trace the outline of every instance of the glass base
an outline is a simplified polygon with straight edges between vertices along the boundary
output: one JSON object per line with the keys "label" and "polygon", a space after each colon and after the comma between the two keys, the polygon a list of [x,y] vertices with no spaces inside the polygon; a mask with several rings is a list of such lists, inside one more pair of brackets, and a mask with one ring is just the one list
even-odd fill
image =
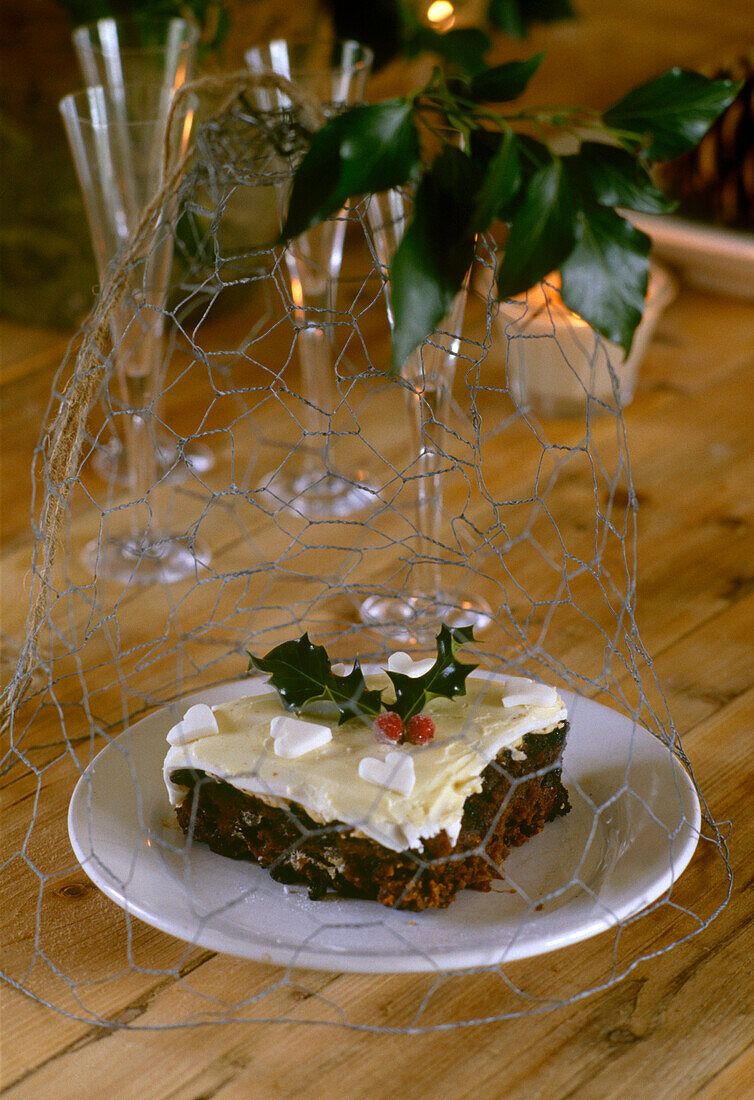
{"label": "glass base", "polygon": [[[159,440],[156,450],[156,475],[161,478],[166,476],[170,480],[181,480],[187,478],[192,471],[201,475],[215,466],[215,456],[207,445],[194,442],[185,444],[181,455],[176,445],[164,438]],[[110,483],[120,485],[129,485],[132,481],[128,452],[122,440],[113,435],[107,442],[96,449],[92,458],[92,467],[101,478]]]}
{"label": "glass base", "polygon": [[196,575],[197,569],[208,564],[211,554],[206,546],[195,544],[193,551],[180,540],[166,538],[150,545],[134,539],[107,538],[102,541],[94,540],[86,545],[82,555],[82,561],[96,578],[119,583],[145,585],[174,583]]}
{"label": "glass base", "polygon": [[364,482],[351,481],[334,474],[323,472],[307,472],[295,476],[277,475],[267,487],[267,491],[294,511],[312,519],[322,519],[343,517],[374,507],[377,500],[376,490]]}
{"label": "glass base", "polygon": [[419,645],[432,645],[443,623],[451,627],[471,626],[477,631],[483,631],[492,622],[492,612],[485,600],[460,592],[441,591],[434,594],[417,594],[402,596],[371,596],[366,598],[360,606],[360,618],[367,625],[386,633],[397,642]]}

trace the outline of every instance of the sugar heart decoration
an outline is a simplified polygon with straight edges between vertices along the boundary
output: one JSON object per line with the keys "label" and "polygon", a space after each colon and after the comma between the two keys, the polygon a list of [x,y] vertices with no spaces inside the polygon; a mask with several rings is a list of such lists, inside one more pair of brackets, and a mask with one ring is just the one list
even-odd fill
{"label": "sugar heart decoration", "polygon": [[217,721],[213,712],[207,704],[197,704],[190,707],[186,712],[182,720],[172,727],[167,736],[168,742],[173,745],[179,745],[188,743],[206,736],[210,736],[219,732]]}
{"label": "sugar heart decoration", "polygon": [[556,706],[558,699],[556,688],[521,677],[506,677],[504,693],[502,697],[502,703],[504,707],[511,707],[521,705],[536,705],[546,707]]}
{"label": "sugar heart decoration", "polygon": [[384,759],[365,757],[360,761],[358,771],[360,778],[377,785],[405,796],[411,795],[415,782],[415,772],[413,759],[407,752],[387,752]]}
{"label": "sugar heart decoration", "polygon": [[435,663],[435,659],[431,658],[423,659],[419,661],[414,661],[409,654],[402,651],[397,651],[391,655],[388,661],[388,670],[397,672],[408,676],[412,678],[416,678],[425,674]]}
{"label": "sugar heart decoration", "polygon": [[311,723],[285,715],[273,718],[270,724],[270,732],[273,739],[273,748],[276,755],[282,758],[296,758],[324,745],[332,740],[332,732],[329,727],[319,724]]}

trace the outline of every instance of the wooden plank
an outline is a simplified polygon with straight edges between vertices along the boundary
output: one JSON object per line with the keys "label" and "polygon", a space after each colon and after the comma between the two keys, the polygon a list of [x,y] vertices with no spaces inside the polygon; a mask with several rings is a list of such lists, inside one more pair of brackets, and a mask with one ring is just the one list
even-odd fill
{"label": "wooden plank", "polygon": [[[690,1092],[743,1051],[748,1043],[750,911],[746,870],[753,854],[750,828],[732,850],[736,878],[733,898],[720,917],[681,948],[640,964],[624,982],[583,1002],[539,1017],[418,1036],[394,1036],[319,1027],[304,1033],[295,1022],[270,1029],[252,1023],[165,1032],[103,1032],[101,1040],[61,1052],[9,1093],[12,1098],[41,1095],[56,1082],[63,1082],[61,1097],[72,1096],[81,1071],[96,1089],[110,1087],[126,1099],[144,1089],[157,1098],[216,1095],[223,1100],[248,1095],[283,1096],[308,1095],[316,1082],[319,1096],[336,1096],[347,1073],[350,1097],[385,1096],[441,1089],[444,1095],[463,1095],[465,1082],[473,1077],[479,1097],[497,1098],[502,1079],[511,1098],[526,1097],[534,1076],[540,1087],[564,1093],[597,1085],[601,1095],[620,1095],[618,1089],[652,1081],[657,1088],[671,1090],[681,1068]],[[139,1004],[138,1024],[178,1023],[187,1010],[201,1011],[202,997],[246,1003],[242,1013],[249,1020],[278,1013],[293,1020],[338,1018],[319,994],[359,1025],[409,1024],[428,982],[408,976],[328,976],[294,971],[297,987],[276,989],[259,977],[281,978],[280,971],[215,956],[191,973],[187,988],[164,986]],[[754,807],[754,794],[742,764],[748,759],[750,726],[754,715],[753,689],[692,730],[688,741],[702,751],[697,762],[701,782],[709,788],[713,813],[745,826]],[[582,945],[505,969],[519,982],[576,992],[598,976],[598,967],[611,953],[610,933]],[[493,1014],[506,1001],[503,984],[481,975],[455,978],[440,987],[441,1004],[428,1007],[426,1023],[465,1013]],[[721,891],[709,850],[700,852],[680,881],[679,904],[694,906],[707,895],[712,905]],[[636,951],[653,952],[678,933],[683,920],[660,911],[634,925]],[[136,1083],[128,1073],[136,1049],[143,1069]],[[693,1020],[702,1020],[712,1041],[700,1044]],[[727,982],[713,980],[724,957]],[[725,737],[726,753],[716,748]]]}
{"label": "wooden plank", "polygon": [[714,1074],[699,1090],[696,1095],[701,1100],[727,1100],[731,1097],[745,1097],[751,1093],[754,1076],[754,1045],[750,1045],[741,1056],[733,1059],[730,1064]]}
{"label": "wooden plank", "polygon": [[[745,1096],[754,1070],[750,1031],[752,800],[750,773],[754,616],[752,596],[751,306],[685,290],[665,315],[643,367],[637,397],[626,413],[635,484],[640,497],[638,623],[714,818],[733,821],[734,897],[719,919],[688,943],[643,964],[615,988],[534,1019],[415,1036],[383,1035],[301,1024],[346,1013],[356,1023],[410,1024],[428,988],[423,978],[295,974],[299,987],[279,986],[280,970],[200,954],[182,981],[124,968],[122,916],[67,861],[64,816],[74,765],[54,764],[64,730],[53,706],[39,712],[26,737],[40,775],[40,812],[25,849],[51,878],[43,897],[43,945],[77,978],[79,996],[119,1023],[168,1025],[162,1032],[115,1030],[70,1020],[12,990],[4,992],[4,1074],[14,1096],[81,1096],[81,1091],[118,1096],[334,1096],[362,1096],[477,1095],[633,1096],[652,1088],[658,1095]],[[750,4],[732,0],[723,19],[702,0],[684,0],[683,7],[643,0],[616,5],[582,0],[577,23],[535,27],[529,46],[550,53],[530,92],[536,101],[608,103],[639,78],[743,41],[750,30]],[[17,647],[24,636],[28,563],[29,466],[63,338],[20,328],[6,342],[3,431],[4,629]],[[605,975],[613,940],[607,936],[510,969],[516,980],[539,992],[555,985],[573,993]],[[481,975],[446,982],[426,1003],[425,1023],[481,1015],[516,1002],[499,980]],[[8,866],[6,917],[14,926],[8,941],[14,966],[32,958],[38,880],[28,862]],[[515,429],[494,434],[485,472],[501,499],[527,487],[529,446]],[[583,470],[559,487],[551,502],[580,555],[591,532],[590,484]],[[678,901],[702,912],[713,908],[720,892],[720,862],[705,845],[678,884]],[[177,429],[195,431],[208,404],[204,372],[192,371],[166,398],[166,416]],[[274,1026],[250,1022],[177,1031],[172,1025],[219,1002],[247,1002],[249,1019],[275,1013],[298,1022]],[[10,769],[6,836],[13,849],[22,848],[38,778]],[[688,918],[662,911],[639,922],[626,938],[624,957],[657,949],[687,926]],[[569,661],[591,672],[600,665],[592,629],[565,615],[551,644],[569,649]],[[134,943],[139,963],[170,970],[181,946],[136,922]],[[141,674],[127,702],[165,693],[169,665],[141,663],[135,654],[123,662],[124,675]],[[43,994],[78,1012],[67,985],[39,961],[25,978]],[[203,331],[218,350],[243,334],[241,311],[219,313]],[[85,674],[101,718],[113,722],[124,707],[119,688],[102,690]],[[150,601],[138,592],[122,610],[123,639],[131,647],[138,641],[135,623]],[[114,637],[101,630],[85,649],[87,666],[112,660]],[[529,588],[544,584],[543,566],[530,557],[517,563],[517,574]],[[547,427],[554,442],[578,443],[579,425],[559,423]],[[224,568],[243,563],[243,545],[216,542]],[[353,605],[329,607],[322,625],[356,621]],[[208,427],[221,428],[231,420],[230,405],[216,396]],[[203,652],[218,657],[236,625],[228,621]],[[64,700],[77,704],[83,683],[75,675],[59,687]],[[212,608],[209,592],[199,592],[184,623]],[[267,590],[277,603],[301,597],[282,581]],[[242,472],[249,479],[270,463],[256,450]],[[82,497],[74,508],[74,535],[84,535],[86,502]],[[505,412],[492,394],[485,409],[494,429]],[[609,422],[595,428],[595,444],[608,455]],[[495,46],[497,61],[521,54],[514,41]],[[301,562],[318,554],[316,532],[310,530]],[[503,374],[492,358],[486,369],[489,383],[499,387]],[[241,517],[243,541],[259,536],[260,528]],[[70,629],[80,633],[88,613],[77,605]],[[251,453],[253,438],[237,429],[239,449]],[[611,65],[583,65],[584,56],[610,56]],[[461,483],[448,489],[448,505],[457,510]],[[584,608],[596,612],[597,593],[584,591]],[[397,521],[380,530],[383,538],[401,535]],[[227,466],[220,466],[214,488],[227,484]]]}

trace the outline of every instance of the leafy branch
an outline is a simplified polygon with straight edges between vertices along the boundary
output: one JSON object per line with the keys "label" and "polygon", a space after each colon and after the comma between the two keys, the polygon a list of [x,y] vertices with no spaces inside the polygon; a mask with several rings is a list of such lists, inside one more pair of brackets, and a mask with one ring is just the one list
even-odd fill
{"label": "leafy branch", "polygon": [[[540,53],[529,59],[447,74],[436,68],[428,85],[410,95],[344,111],[317,132],[295,175],[282,240],[288,240],[337,213],[348,199],[394,188],[410,187],[414,195],[412,217],[391,264],[391,293],[394,318],[392,369],[394,373],[442,321],[473,260],[476,238],[499,222],[508,227],[507,243],[496,279],[501,299],[523,293],[556,269],[561,272],[563,302],[608,339],[629,350],[644,307],[648,275],[649,238],[633,227],[620,210],[666,213],[676,205],[656,188],[649,173],[654,162],[673,158],[693,148],[737,95],[740,85],[676,68],[637,88],[603,112],[574,107],[512,109],[506,106],[522,94],[544,58]],[[566,134],[575,139],[576,151],[566,155],[557,151],[553,139]]]}
{"label": "leafy branch", "polygon": [[297,640],[286,641],[275,647],[264,658],[249,654],[249,668],[270,675],[269,682],[277,691],[286,707],[297,712],[330,710],[337,714],[339,724],[355,717],[368,720],[377,717],[384,707],[400,715],[404,722],[422,711],[431,697],[465,695],[465,679],[478,666],[459,662],[458,655],[461,646],[474,641],[472,628],[451,628],[443,624],[437,636],[437,657],[430,669],[418,678],[392,671],[387,672],[395,690],[395,702],[383,701],[381,689],[369,689],[357,658],[349,674],[335,674],[325,647],[312,643],[306,633]]}

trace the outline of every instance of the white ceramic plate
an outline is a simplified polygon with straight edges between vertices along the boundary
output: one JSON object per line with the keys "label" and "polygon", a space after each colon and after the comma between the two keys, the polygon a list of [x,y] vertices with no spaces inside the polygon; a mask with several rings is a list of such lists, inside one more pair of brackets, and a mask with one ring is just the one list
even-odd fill
{"label": "white ceramic plate", "polygon": [[670,215],[643,215],[631,213],[632,222],[652,238],[654,256],[672,265],[689,285],[721,294],[754,300],[754,233],[724,229]]}
{"label": "white ceramic plate", "polygon": [[563,692],[572,724],[564,760],[564,776],[573,807],[570,814],[547,825],[543,833],[512,853],[506,865],[506,879],[492,893],[462,892],[448,909],[417,913],[393,911],[374,902],[331,897],[311,902],[305,888],[278,885],[259,866],[214,855],[205,845],[188,841],[175,824],[161,775],[168,729],[194,701],[219,703],[249,693],[248,680],[209,690],[137,722],[102,750],[77,783],[69,808],[69,834],[76,855],[92,882],[129,913],[174,936],[209,949],[275,964],[340,971],[381,972],[451,970],[490,965],[535,955],[587,939],[636,914],[667,893],[690,860],[698,839],[701,820],[698,799],[686,771],[658,739],[620,714],[597,703]]}

